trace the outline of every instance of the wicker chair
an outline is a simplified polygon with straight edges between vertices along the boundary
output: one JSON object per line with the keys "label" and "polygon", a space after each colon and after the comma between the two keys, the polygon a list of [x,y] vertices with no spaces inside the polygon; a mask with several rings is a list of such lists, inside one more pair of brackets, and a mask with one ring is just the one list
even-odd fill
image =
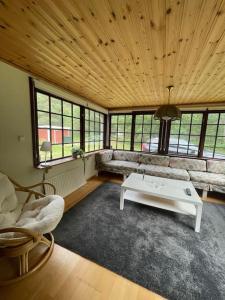
{"label": "wicker chair", "polygon": [[[8,284],[19,280],[29,275],[43,265],[51,255],[54,245],[54,239],[51,231],[55,229],[62,217],[64,209],[64,201],[62,197],[55,195],[56,189],[51,183],[40,183],[30,186],[24,187],[20,185],[13,180],[9,179],[6,175],[0,173],[0,258],[10,258],[17,257],[19,262],[18,274],[15,278],[0,279],[0,285]],[[31,268],[29,266],[29,253],[41,243],[47,250],[37,259],[37,263]],[[52,188],[54,195],[46,195],[34,190],[35,188],[42,187],[44,185]],[[16,192],[22,192],[27,193],[26,199],[20,202],[17,197]]]}

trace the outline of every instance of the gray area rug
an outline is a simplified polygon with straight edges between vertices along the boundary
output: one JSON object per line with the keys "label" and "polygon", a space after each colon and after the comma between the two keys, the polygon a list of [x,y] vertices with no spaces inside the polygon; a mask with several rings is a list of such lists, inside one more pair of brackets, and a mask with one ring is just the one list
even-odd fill
{"label": "gray area rug", "polygon": [[225,299],[225,206],[213,204],[204,203],[201,230],[200,234],[193,231],[194,218],[126,201],[123,212],[119,210],[119,202],[120,186],[112,183],[104,183],[82,201],[69,210],[64,216],[54,233],[56,243],[85,257],[169,299],[214,299]]}

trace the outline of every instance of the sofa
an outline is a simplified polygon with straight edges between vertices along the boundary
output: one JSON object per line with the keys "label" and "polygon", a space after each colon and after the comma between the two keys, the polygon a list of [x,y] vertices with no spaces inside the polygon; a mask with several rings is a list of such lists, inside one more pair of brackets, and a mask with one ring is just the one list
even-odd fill
{"label": "sofa", "polygon": [[215,192],[225,193],[225,161],[212,159],[207,160],[190,158],[173,157],[151,154],[130,151],[112,150],[103,150],[96,154],[96,167],[98,172],[103,171],[111,172],[121,174],[125,177],[133,172],[146,173],[144,174],[155,176],[188,181],[191,180],[194,186],[199,189],[203,190],[203,198],[207,197],[207,192],[210,191],[217,191]]}

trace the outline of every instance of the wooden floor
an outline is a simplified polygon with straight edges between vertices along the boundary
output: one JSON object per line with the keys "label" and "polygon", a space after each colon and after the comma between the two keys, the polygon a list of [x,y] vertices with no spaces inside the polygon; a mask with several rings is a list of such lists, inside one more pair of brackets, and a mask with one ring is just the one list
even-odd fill
{"label": "wooden floor", "polygon": [[[15,284],[8,286],[0,287],[0,299],[5,300],[12,300],[16,299],[21,300],[33,300],[37,299],[44,300],[51,299],[62,300],[114,300],[158,300],[163,298],[158,295],[141,287],[122,277],[63,248],[56,244],[53,253],[46,265],[29,277]],[[65,198],[65,210],[67,210],[77,203],[103,183],[109,181],[117,183],[122,183],[122,178],[118,176],[104,175],[105,176],[95,177],[89,180],[86,185],[82,187]],[[212,194],[208,197],[207,201],[215,203],[225,204],[223,196]],[[4,274],[4,268],[0,268],[0,273]]]}

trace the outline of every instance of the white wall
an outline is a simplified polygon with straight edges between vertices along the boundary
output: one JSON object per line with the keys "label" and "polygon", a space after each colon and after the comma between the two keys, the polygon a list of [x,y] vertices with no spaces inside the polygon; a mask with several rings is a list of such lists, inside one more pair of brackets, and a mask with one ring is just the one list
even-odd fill
{"label": "white wall", "polygon": [[[42,177],[42,171],[33,167],[31,118],[30,107],[30,98],[29,91],[28,74],[4,63],[0,61],[0,171],[6,174],[22,184],[27,185],[35,183],[40,181]],[[83,164],[81,160],[76,160],[55,166],[50,170],[47,178],[51,182],[55,183],[57,188],[57,192],[63,196],[67,195],[85,183],[87,179],[95,174],[94,154],[87,160],[86,173],[85,177],[83,173]],[[72,101],[94,108],[106,113],[107,111],[89,102],[85,99],[67,92],[38,80],[34,80],[39,87]],[[19,136],[24,136],[24,140],[19,141]]]}

